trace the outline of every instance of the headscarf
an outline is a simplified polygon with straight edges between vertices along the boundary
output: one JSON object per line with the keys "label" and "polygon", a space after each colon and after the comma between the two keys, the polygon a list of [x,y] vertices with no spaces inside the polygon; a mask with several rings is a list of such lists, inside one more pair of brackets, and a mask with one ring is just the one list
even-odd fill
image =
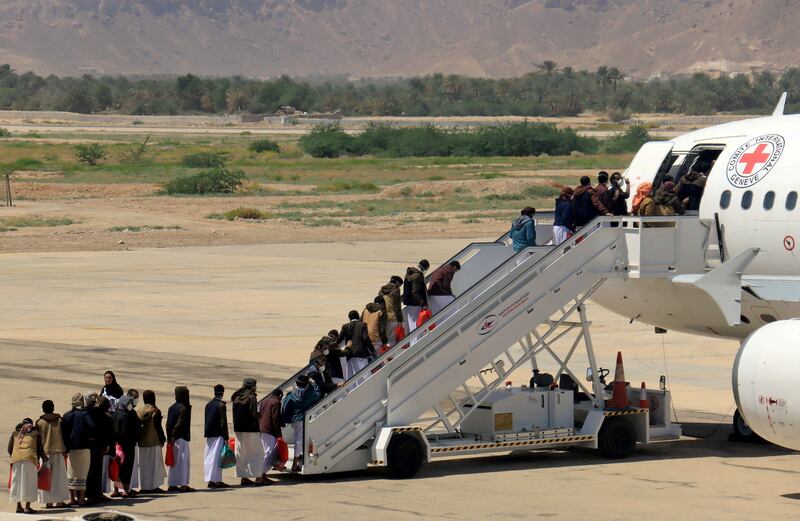
{"label": "headscarf", "polygon": [[142,395],[142,399],[144,403],[155,407],[156,405],[156,397],[154,391],[150,390],[145,390]]}
{"label": "headscarf", "polygon": [[641,204],[646,197],[650,197],[653,188],[652,183],[648,182],[644,182],[638,186],[637,190],[632,203],[632,212],[634,215],[638,215],[638,211]]}
{"label": "headscarf", "polygon": [[92,408],[96,405],[98,397],[98,394],[94,392],[84,394],[85,406],[88,409]]}
{"label": "headscarf", "polygon": [[120,411],[129,411],[133,409],[133,399],[129,396],[123,396],[116,401],[115,410]]}
{"label": "headscarf", "polygon": [[19,431],[17,436],[18,438],[18,443],[21,443],[24,436],[31,433],[34,429],[33,421],[29,418],[25,418],[20,425]]}
{"label": "headscarf", "polygon": [[117,382],[115,375],[112,371],[109,370],[104,373],[104,378],[106,374],[107,375],[111,375],[112,383],[104,386],[99,394],[106,396],[117,399],[121,397],[124,393],[123,389]]}
{"label": "headscarf", "polygon": [[73,409],[83,409],[85,406],[85,399],[83,393],[77,393],[72,396],[71,403]]}

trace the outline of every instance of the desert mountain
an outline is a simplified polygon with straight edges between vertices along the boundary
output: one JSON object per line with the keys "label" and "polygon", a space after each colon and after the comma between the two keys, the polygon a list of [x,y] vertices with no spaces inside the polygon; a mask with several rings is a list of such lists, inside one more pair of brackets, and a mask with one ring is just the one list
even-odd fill
{"label": "desert mountain", "polygon": [[545,60],[592,70],[602,64],[616,66],[634,77],[698,71],[749,71],[755,68],[781,69],[800,62],[800,3],[795,0],[23,0],[0,0],[0,63],[10,63],[16,70],[58,75],[101,74],[178,74],[269,76],[279,75],[344,74],[359,76],[406,76],[438,72],[497,77],[523,74],[533,69],[532,63]]}

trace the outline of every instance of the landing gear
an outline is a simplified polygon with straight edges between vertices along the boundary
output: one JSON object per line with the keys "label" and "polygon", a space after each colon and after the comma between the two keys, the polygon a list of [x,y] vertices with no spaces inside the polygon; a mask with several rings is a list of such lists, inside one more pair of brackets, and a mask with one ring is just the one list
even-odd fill
{"label": "landing gear", "polygon": [[425,452],[423,447],[419,440],[416,436],[406,433],[398,433],[393,436],[387,448],[387,466],[392,477],[399,479],[406,479],[412,477],[418,473],[424,463],[425,457]]}
{"label": "landing gear", "polygon": [[636,441],[636,432],[634,427],[631,422],[624,418],[607,418],[604,423],[599,433],[598,447],[602,455],[609,459],[622,459],[627,457],[634,452]]}
{"label": "landing gear", "polygon": [[737,408],[734,414],[732,423],[733,429],[733,434],[732,438],[737,441],[752,442],[759,442],[764,440],[759,436],[749,427],[740,413]]}

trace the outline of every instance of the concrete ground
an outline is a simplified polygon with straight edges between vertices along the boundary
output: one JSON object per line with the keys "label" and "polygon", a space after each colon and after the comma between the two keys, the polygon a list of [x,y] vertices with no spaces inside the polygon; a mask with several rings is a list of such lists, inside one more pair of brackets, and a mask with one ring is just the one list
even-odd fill
{"label": "concrete ground", "polygon": [[[423,256],[441,262],[465,245],[463,240],[296,244],[106,252],[8,254],[0,256],[0,388],[6,390],[0,404],[1,429],[8,431],[25,416],[37,417],[41,400],[51,398],[62,411],[75,391],[100,390],[104,370],[114,369],[122,386],[156,390],[161,408],[169,407],[175,385],[189,385],[194,396],[192,482],[201,492],[115,502],[109,507],[145,519],[361,519],[526,519],[542,517],[612,519],[768,519],[796,517],[800,490],[797,454],[770,446],[728,442],[733,402],[730,392],[730,369],[738,343],[673,333],[655,336],[649,326],[633,323],[596,306],[588,306],[600,365],[612,366],[617,349],[624,350],[628,380],[656,386],[660,374],[668,374],[678,418],[684,425],[685,439],[642,447],[632,459],[610,462],[588,451],[525,453],[438,461],[427,465],[415,480],[393,481],[381,469],[313,479],[278,474],[279,485],[267,488],[209,491],[202,489],[202,409],[215,383],[223,383],[231,394],[245,376],[257,377],[262,394],[293,373],[305,360],[315,341],[327,330],[341,325],[349,309],[361,309],[387,279]],[[52,512],[70,518],[83,512]],[[519,375],[514,384],[524,383],[528,375]],[[7,454],[1,453],[0,466],[7,464]],[[234,483],[232,472],[226,471],[227,482]]]}

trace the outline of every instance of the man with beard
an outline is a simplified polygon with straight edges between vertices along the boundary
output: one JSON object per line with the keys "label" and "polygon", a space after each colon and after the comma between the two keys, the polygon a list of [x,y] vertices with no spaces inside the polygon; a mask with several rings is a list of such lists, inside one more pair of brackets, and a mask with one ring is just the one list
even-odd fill
{"label": "man with beard", "polygon": [[223,399],[225,388],[220,383],[213,387],[214,398],[207,403],[205,407],[204,430],[205,445],[204,462],[204,477],[209,489],[229,487],[222,480],[221,453],[229,438],[226,402]]}

